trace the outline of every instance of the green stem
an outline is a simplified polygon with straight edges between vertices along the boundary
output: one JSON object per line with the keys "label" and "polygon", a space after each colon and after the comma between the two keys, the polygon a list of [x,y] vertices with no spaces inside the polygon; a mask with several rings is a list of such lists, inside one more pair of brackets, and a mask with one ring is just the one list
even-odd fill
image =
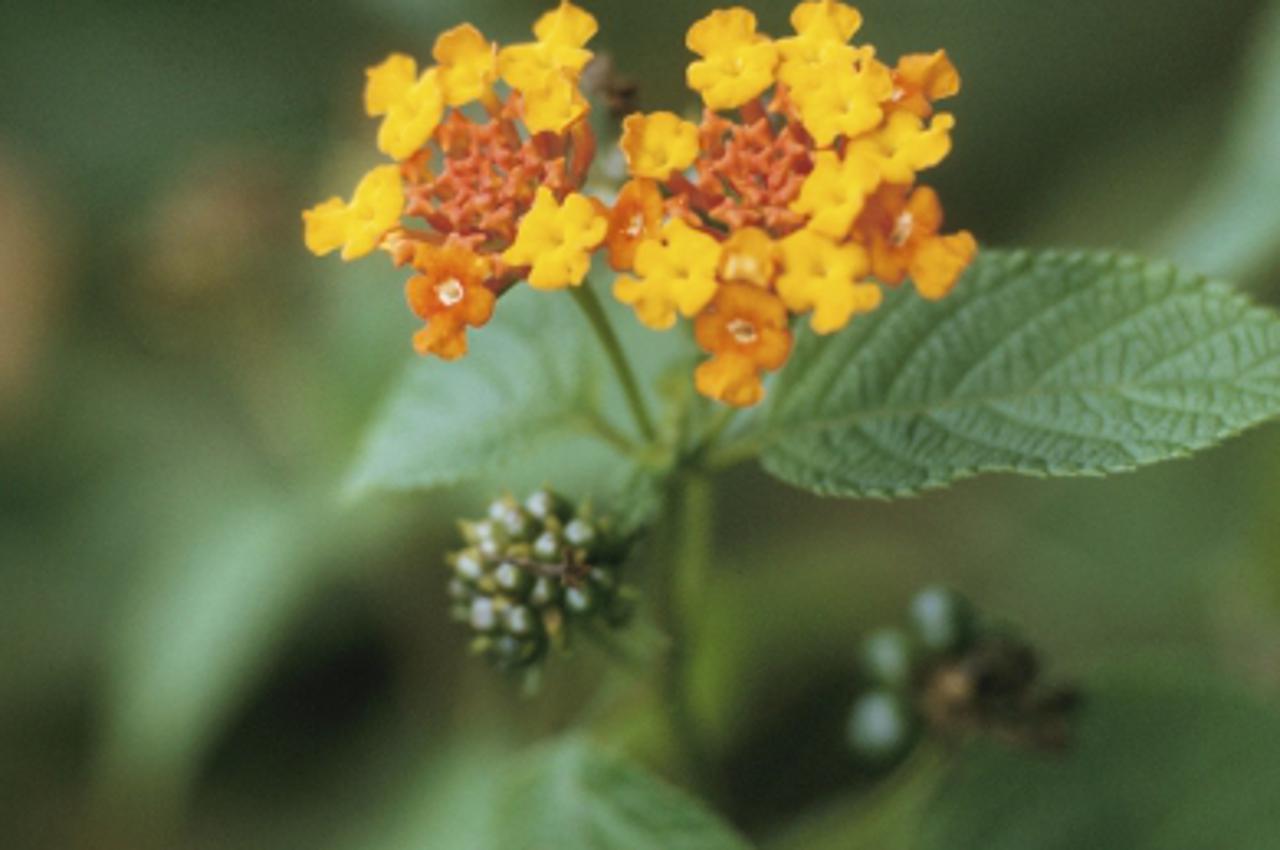
{"label": "green stem", "polygon": [[738,408],[724,407],[717,412],[711,421],[710,425],[689,454],[692,465],[703,470],[708,468],[708,459],[724,434],[728,429],[738,412]]}
{"label": "green stem", "polygon": [[658,590],[658,608],[661,624],[670,641],[670,648],[661,676],[662,695],[673,733],[697,778],[705,781],[710,760],[692,702],[690,662],[699,637],[698,626],[704,616],[705,591],[711,564],[713,529],[712,488],[710,478],[693,471],[685,471],[675,480],[667,514],[668,554],[660,575],[654,577],[663,584]]}
{"label": "green stem", "polygon": [[757,458],[761,453],[763,446],[759,440],[754,438],[748,438],[722,446],[715,447],[713,451],[709,451],[705,460],[705,468],[711,471],[720,471]]}
{"label": "green stem", "polygon": [[620,382],[635,421],[645,440],[652,443],[657,441],[657,432],[640,389],[635,373],[622,348],[620,341],[599,300],[588,283],[573,289],[574,299],[591,325],[603,348]]}
{"label": "green stem", "polygon": [[946,777],[951,764],[949,753],[934,743],[926,741],[891,775],[869,792],[863,791],[822,806],[762,844],[765,850],[844,850],[851,848],[871,850],[893,846],[913,846],[917,843],[922,813]]}

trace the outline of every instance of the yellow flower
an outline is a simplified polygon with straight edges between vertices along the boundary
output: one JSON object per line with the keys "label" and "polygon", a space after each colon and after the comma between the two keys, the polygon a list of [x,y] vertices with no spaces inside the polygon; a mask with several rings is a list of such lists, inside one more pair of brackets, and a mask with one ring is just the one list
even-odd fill
{"label": "yellow flower", "polygon": [[793,211],[809,216],[809,228],[837,240],[847,236],[867,199],[877,187],[881,179],[877,158],[867,151],[853,146],[846,153],[843,159],[833,151],[818,151],[814,158],[815,167],[802,184],[800,195],[790,204]]}
{"label": "yellow flower", "polygon": [[348,206],[341,198],[334,197],[303,212],[304,229],[304,241],[308,250],[317,256],[323,256],[344,246],[347,240]]}
{"label": "yellow flower", "polygon": [[558,8],[543,15],[534,26],[535,42],[512,45],[501,49],[498,58],[499,74],[505,82],[513,88],[526,94],[547,87],[548,75],[567,73],[577,75],[594,55],[584,47],[597,31],[597,21],[589,13],[564,0]]}
{"label": "yellow flower", "polygon": [[608,226],[608,219],[593,202],[581,194],[571,193],[559,204],[550,189],[543,187],[538,190],[533,205],[520,222],[515,242],[502,255],[503,262],[514,267],[531,267],[526,281],[535,289],[551,290],[580,285],[589,270],[591,253],[603,242]]}
{"label": "yellow flower", "polygon": [[440,81],[446,103],[450,106],[459,106],[480,99],[488,92],[497,72],[497,57],[495,45],[488,41],[479,30],[469,24],[462,24],[441,34],[437,39],[433,48],[433,56],[438,64]]}
{"label": "yellow flower", "polygon": [[360,180],[349,205],[336,196],[303,213],[306,247],[319,257],[341,248],[343,260],[352,260],[370,253],[378,246],[384,236],[398,223],[404,207],[405,198],[398,166],[384,165],[373,169]]}
{"label": "yellow flower", "polygon": [[632,176],[664,181],[673,173],[685,170],[696,160],[699,149],[699,133],[697,125],[683,120],[673,113],[664,111],[645,115],[636,113],[627,117],[624,122],[624,130],[620,144]]}
{"label": "yellow flower", "polygon": [[540,88],[523,91],[524,109],[523,113],[524,123],[530,132],[535,134],[545,132],[560,134],[584,116],[589,111],[589,104],[581,93],[576,80],[564,73],[551,73],[544,81],[544,85]]}
{"label": "yellow flower", "polygon": [[440,123],[444,109],[444,97],[440,86],[438,69],[432,68],[427,71],[396,100],[389,103],[378,133],[378,148],[384,153],[399,161],[408,159],[426,144]]}
{"label": "yellow flower", "polygon": [[937,113],[926,128],[923,118],[908,111],[894,111],[884,126],[872,138],[860,140],[850,147],[849,153],[873,158],[884,180],[889,183],[906,185],[912,182],[918,172],[937,165],[948,155],[951,149],[950,133],[955,124],[954,116],[949,113]]}
{"label": "yellow flower", "polygon": [[777,265],[775,244],[766,231],[755,227],[746,227],[733,232],[723,244],[718,265],[718,278],[725,282],[749,283],[762,288],[768,288],[773,279]]}
{"label": "yellow flower", "polygon": [[773,84],[778,57],[778,47],[768,38],[757,33],[756,16],[746,9],[736,7],[725,10],[717,10],[694,24],[688,32],[686,41],[688,48],[703,58],[690,64],[687,70],[687,84],[702,95],[705,105],[712,110],[732,109],[741,106],[761,94]]}
{"label": "yellow flower", "polygon": [[786,268],[777,281],[777,291],[787,308],[793,312],[813,311],[810,322],[814,331],[820,334],[829,334],[844,328],[855,314],[871,312],[881,304],[882,296],[879,287],[863,280],[869,272],[870,260],[866,249],[855,243],[838,243],[819,233],[805,228],[789,236],[780,242]]}
{"label": "yellow flower", "polygon": [[[566,0],[562,1],[558,8],[542,15],[534,25],[533,32],[538,41],[544,44],[560,47],[581,48],[596,34],[598,27],[596,19],[589,13]],[[574,70],[580,70],[585,61]]]}
{"label": "yellow flower", "polygon": [[800,37],[843,43],[847,43],[861,27],[863,20],[861,13],[855,7],[833,0],[812,0],[812,2],[802,2],[795,7],[790,17],[790,22]]}
{"label": "yellow flower", "polygon": [[857,51],[847,43],[862,25],[862,17],[857,9],[833,0],[818,0],[814,2],[804,2],[796,6],[791,16],[791,22],[798,35],[777,41],[782,61],[778,73],[779,79],[794,89],[799,89],[815,80],[813,72],[828,64],[842,63],[850,65],[857,59]]}
{"label": "yellow flower", "polygon": [[830,147],[839,136],[853,137],[871,130],[881,123],[884,114],[882,104],[891,99],[894,89],[892,71],[874,58],[874,48],[866,47],[855,51],[855,62],[829,62],[807,69],[801,86],[794,89],[793,96],[805,128],[819,147]]}
{"label": "yellow flower", "polygon": [[668,329],[676,322],[677,312],[686,317],[693,317],[710,302],[717,290],[717,272],[720,256],[720,246],[714,238],[693,228],[680,219],[672,219],[664,225],[662,239],[645,241],[637,250],[635,261],[636,278],[624,276],[617,279],[614,289],[615,296],[624,303],[633,306],[641,323],[655,330]]}
{"label": "yellow flower", "polygon": [[406,54],[394,53],[380,64],[366,70],[366,83],[364,98],[366,112],[371,117],[385,115],[391,106],[403,99],[417,78],[417,62]]}
{"label": "yellow flower", "polygon": [[534,26],[535,42],[512,45],[504,48],[498,54],[498,73],[506,83],[521,94],[525,107],[525,124],[532,133],[547,132],[560,133],[587,113],[589,106],[578,87],[578,75],[594,55],[584,47],[598,30],[594,16],[564,0],[558,8],[543,15]]}

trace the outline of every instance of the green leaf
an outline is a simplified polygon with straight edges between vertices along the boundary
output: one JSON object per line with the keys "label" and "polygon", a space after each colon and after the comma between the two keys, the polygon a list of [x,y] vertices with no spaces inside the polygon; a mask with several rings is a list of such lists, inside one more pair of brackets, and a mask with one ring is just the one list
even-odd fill
{"label": "green leaf", "polygon": [[503,299],[495,321],[470,335],[471,351],[455,363],[423,358],[412,362],[370,432],[348,481],[351,491],[428,489],[466,482],[484,482],[494,488],[518,490],[549,484],[578,496],[614,496],[648,488],[649,477],[609,434],[624,434],[621,415],[611,419],[601,412],[622,410],[606,362],[588,326],[566,293],[539,293],[520,286]]}
{"label": "green leaf", "polygon": [[679,790],[656,779],[621,757],[601,752],[583,740],[573,739],[538,753],[514,773],[502,825],[507,837],[499,846],[504,850],[535,850],[553,846],[570,850],[743,850],[747,845],[707,810]]}
{"label": "green leaf", "polygon": [[397,513],[368,508],[355,511],[333,504],[329,479],[311,485],[295,483],[289,492],[252,480],[238,481],[232,491],[222,491],[206,477],[202,481],[219,504],[211,508],[188,492],[181,505],[196,512],[189,522],[172,517],[143,580],[134,582],[107,646],[100,650],[106,675],[94,783],[94,806],[117,817],[144,815],[148,828],[161,828],[181,810],[211,748],[266,673],[271,662],[320,591],[356,565],[366,574],[374,560],[369,556],[393,538],[406,521]]}
{"label": "green leaf", "polygon": [[1276,139],[1280,137],[1280,4],[1273,3],[1260,25],[1237,110],[1238,119],[1226,128],[1224,150],[1206,176],[1201,190],[1190,199],[1183,213],[1160,245],[1159,252],[1194,269],[1239,279],[1255,277],[1280,257],[1280,159],[1276,154]]}
{"label": "green leaf", "polygon": [[776,386],[757,439],[765,469],[785,481],[824,495],[892,497],[937,487],[988,470],[1040,475],[1082,475],[1124,471],[1203,448],[1280,413],[1280,319],[1217,283],[1128,256],[990,251],[983,253],[952,295],[934,304],[905,291],[895,292],[878,313],[829,339],[805,334]]}
{"label": "green leaf", "polygon": [[618,755],[604,752],[582,738],[571,737],[514,757],[502,757],[491,744],[477,743],[446,758],[423,785],[402,802],[404,822],[392,826],[389,838],[359,841],[359,847],[383,850],[433,847],[475,850],[628,850],[747,850],[748,845],[703,805]]}
{"label": "green leaf", "polygon": [[925,816],[921,850],[1073,850],[1086,847],[1092,850],[1263,850],[1274,847],[1280,828],[1280,715],[1273,706],[1213,677],[1188,674],[1180,661],[1178,665],[1113,670],[1090,688],[1076,747],[1060,758],[1036,757],[994,745],[976,746],[945,785]]}
{"label": "green leaf", "polygon": [[116,640],[106,651],[109,679],[104,699],[102,752],[97,780],[106,805],[116,806],[124,798],[144,794],[157,811],[180,804],[208,746],[264,668],[276,643],[320,579],[315,559],[308,559],[317,524],[299,505],[276,494],[246,488],[239,503],[199,524],[197,532],[176,535],[172,548],[157,558],[149,578],[131,597]]}

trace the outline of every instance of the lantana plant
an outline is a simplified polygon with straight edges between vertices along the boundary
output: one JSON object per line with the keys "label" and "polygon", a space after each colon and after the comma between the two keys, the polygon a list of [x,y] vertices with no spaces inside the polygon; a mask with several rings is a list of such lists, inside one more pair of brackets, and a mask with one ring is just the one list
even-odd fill
{"label": "lantana plant", "polygon": [[[761,32],[753,12],[737,6],[688,22],[688,100],[659,111],[604,116],[589,83],[596,18],[566,0],[537,19],[530,42],[499,47],[468,23],[439,35],[426,67],[399,53],[368,70],[363,106],[379,123],[376,146],[390,161],[367,172],[349,201],[331,198],[304,213],[306,247],[353,261],[379,251],[408,272],[406,302],[424,325],[412,338],[420,356],[374,426],[351,479],[355,489],[419,489],[474,482],[501,496],[485,520],[463,525],[466,548],[448,557],[454,612],[475,634],[477,650],[509,670],[538,670],[575,629],[605,641],[634,608],[666,633],[657,665],[677,740],[703,754],[685,667],[706,572],[719,567],[710,529],[714,511],[734,496],[712,498],[714,478],[731,466],[754,461],[788,484],[825,496],[884,499],[911,495],[985,471],[1048,475],[1104,475],[1186,455],[1280,414],[1280,319],[1217,282],[1127,254],[995,249],[945,224],[941,198],[920,179],[950,154],[958,119],[939,105],[961,94],[961,74],[945,49],[886,60],[858,37],[863,16],[839,0],[806,0],[791,12],[792,33],[776,38]],[[1028,728],[1010,707],[1066,716],[1040,703],[1028,680],[995,697],[975,692],[950,728]],[[898,663],[903,688],[918,667],[934,681],[987,659],[1028,658],[1021,644],[947,644],[929,662]],[[877,696],[854,711],[875,714]],[[546,485],[523,503],[512,495]],[[633,548],[635,567],[618,567]]]}

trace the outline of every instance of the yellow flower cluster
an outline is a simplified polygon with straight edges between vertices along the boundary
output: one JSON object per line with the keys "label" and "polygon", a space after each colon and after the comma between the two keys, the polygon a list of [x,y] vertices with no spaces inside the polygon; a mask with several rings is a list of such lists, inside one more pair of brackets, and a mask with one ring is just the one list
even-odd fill
{"label": "yellow flower cluster", "polygon": [[776,40],[758,31],[755,15],[742,7],[715,11],[690,26],[685,43],[696,57],[687,67],[687,81],[705,106],[698,124],[669,111],[630,115],[623,123],[619,144],[631,176],[610,208],[580,192],[596,149],[580,84],[597,24],[592,15],[564,0],[534,24],[534,41],[500,48],[467,23],[442,34],[434,44],[432,66],[422,70],[411,56],[396,53],[368,71],[364,109],[381,120],[377,147],[397,163],[376,167],[362,180],[350,202],[335,197],[304,213],[306,246],[318,255],[338,251],[348,260],[382,247],[417,272],[405,290],[411,309],[428,324],[414,340],[418,350],[450,359],[466,353],[466,330],[487,323],[499,296],[521,279],[540,291],[582,285],[594,251],[604,248],[618,276],[613,291],[648,328],[669,329],[682,317],[693,321],[695,339],[710,356],[695,372],[696,385],[703,394],[731,405],[756,404],[765,394],[763,374],[783,367],[793,346],[792,316],[805,315],[817,334],[833,334],[882,303],[882,290],[911,279],[920,297],[943,298],[975,257],[977,244],[967,231],[943,235],[939,196],[916,180],[950,154],[955,118],[933,105],[959,92],[960,78],[945,51],[907,55],[891,67],[878,60],[875,47],[852,43],[863,22],[858,10],[838,0],[803,0],[791,13],[792,35]]}
{"label": "yellow flower cluster", "polygon": [[[350,203],[334,197],[303,213],[305,245],[317,256],[337,251],[348,261],[383,247],[398,265],[412,266],[416,273],[405,291],[412,310],[428,324],[414,339],[418,350],[452,360],[466,352],[465,329],[488,323],[497,296],[521,279],[542,290],[580,285],[588,272],[591,253],[603,243],[607,228],[607,211],[579,192],[594,156],[595,140],[586,120],[589,106],[579,87],[580,74],[593,55],[585,46],[598,29],[594,17],[565,0],[534,24],[534,41],[500,48],[467,23],[439,35],[431,53],[436,64],[421,70],[413,57],[397,53],[368,70],[363,102],[368,116],[382,119],[377,134],[377,148],[397,163],[375,167],[361,180]],[[483,121],[463,108],[478,103]]]}
{"label": "yellow flower cluster", "polygon": [[620,144],[632,177],[612,212],[606,244],[619,277],[614,292],[649,328],[666,329],[681,316],[695,320],[695,337],[712,358],[697,370],[697,386],[704,394],[733,405],[754,404],[765,394],[760,372],[781,368],[792,345],[787,313],[808,313],[815,333],[831,334],[882,303],[881,285],[896,286],[910,276],[921,296],[934,300],[947,294],[972,260],[977,244],[968,232],[940,236],[942,213],[936,192],[915,185],[919,173],[940,163],[950,152],[954,116],[934,111],[934,102],[959,92],[960,78],[945,52],[905,56],[892,68],[877,60],[874,47],[850,43],[863,21],[857,9],[835,0],[806,0],[790,16],[795,35],[774,40],[758,32],[755,15],[742,7],[716,11],[691,26],[686,45],[699,57],[687,67],[687,84],[701,96],[706,111],[699,125],[668,112],[628,116]]}

